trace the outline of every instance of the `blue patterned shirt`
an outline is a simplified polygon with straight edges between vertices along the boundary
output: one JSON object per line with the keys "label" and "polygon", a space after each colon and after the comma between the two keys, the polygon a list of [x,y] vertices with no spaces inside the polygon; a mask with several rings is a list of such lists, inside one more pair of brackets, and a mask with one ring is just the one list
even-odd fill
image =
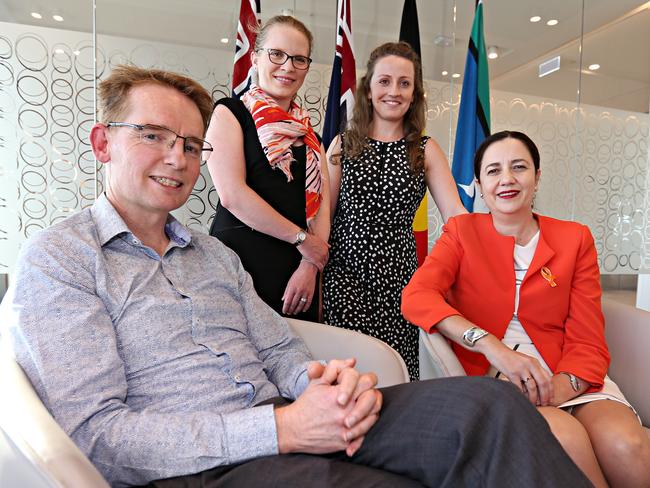
{"label": "blue patterned shirt", "polygon": [[197,472],[279,452],[273,406],[253,406],[276,395],[295,399],[307,386],[306,365],[311,358],[303,342],[290,331],[288,324],[257,297],[251,280],[235,254],[215,238],[186,229],[170,215],[165,229],[170,242],[162,258],[134,236],[104,195],[91,207],[35,235],[23,246],[12,284],[0,308],[0,322],[14,353],[48,410],[112,485],[144,484],[151,480]]}

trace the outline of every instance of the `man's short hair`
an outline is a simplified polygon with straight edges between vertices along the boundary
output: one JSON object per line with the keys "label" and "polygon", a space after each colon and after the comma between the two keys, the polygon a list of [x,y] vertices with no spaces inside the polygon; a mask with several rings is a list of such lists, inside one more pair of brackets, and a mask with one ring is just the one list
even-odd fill
{"label": "man's short hair", "polygon": [[204,131],[206,130],[211,116],[213,103],[210,95],[199,83],[185,76],[172,72],[156,69],[145,69],[130,65],[119,65],[112,70],[110,76],[99,83],[98,91],[99,121],[105,124],[109,122],[119,121],[129,108],[128,94],[133,87],[151,83],[169,87],[177,90],[185,95],[196,104],[201,114],[204,126]]}

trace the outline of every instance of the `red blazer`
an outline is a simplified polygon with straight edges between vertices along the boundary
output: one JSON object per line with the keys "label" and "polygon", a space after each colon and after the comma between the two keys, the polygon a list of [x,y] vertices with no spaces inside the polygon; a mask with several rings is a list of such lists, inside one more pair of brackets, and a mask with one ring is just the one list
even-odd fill
{"label": "red blazer", "polygon": [[[540,227],[540,237],[533,259],[521,285],[518,318],[552,372],[570,372],[590,383],[592,392],[601,389],[610,359],[604,335],[604,319],[600,305],[601,292],[596,249],[589,229],[581,224],[535,215]],[[460,315],[502,339],[513,314],[515,294],[514,253],[515,239],[496,232],[490,214],[468,214],[451,218],[443,228],[443,233],[422,266],[416,272],[402,294],[402,312],[406,319],[431,333],[437,323],[448,316]],[[485,375],[490,365],[484,356],[452,343],[452,347],[468,375]],[[553,287],[541,272],[542,266],[549,269],[557,286]]]}

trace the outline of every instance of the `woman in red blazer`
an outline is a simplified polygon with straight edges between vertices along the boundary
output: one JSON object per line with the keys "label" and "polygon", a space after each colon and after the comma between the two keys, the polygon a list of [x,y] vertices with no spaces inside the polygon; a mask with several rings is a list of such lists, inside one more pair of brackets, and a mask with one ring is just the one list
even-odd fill
{"label": "woman in red blazer", "polygon": [[403,292],[402,311],[406,318],[429,333],[440,332],[448,339],[468,375],[489,375],[510,381],[535,404],[571,457],[596,486],[650,486],[650,442],[633,411],[618,388],[606,375],[609,364],[609,356],[605,340],[597,255],[589,228],[578,223],[558,220],[532,213],[532,202],[540,179],[539,153],[531,138],[520,132],[503,131],[488,137],[479,148],[474,160],[476,181],[490,213],[462,215],[450,219],[423,266],[417,271]]}

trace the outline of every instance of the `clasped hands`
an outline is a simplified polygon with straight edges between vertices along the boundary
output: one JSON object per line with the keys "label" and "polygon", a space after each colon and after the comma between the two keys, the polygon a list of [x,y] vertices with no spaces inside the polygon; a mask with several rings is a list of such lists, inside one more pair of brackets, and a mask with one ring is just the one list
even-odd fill
{"label": "clasped hands", "polygon": [[279,451],[281,454],[295,452],[322,454],[344,450],[348,456],[352,456],[361,446],[367,433],[378,419],[382,403],[382,395],[375,387],[378,379],[374,373],[361,374],[354,369],[355,359],[331,360],[326,367],[317,362],[311,362],[308,368],[309,384],[301,396],[291,404],[275,409]]}

